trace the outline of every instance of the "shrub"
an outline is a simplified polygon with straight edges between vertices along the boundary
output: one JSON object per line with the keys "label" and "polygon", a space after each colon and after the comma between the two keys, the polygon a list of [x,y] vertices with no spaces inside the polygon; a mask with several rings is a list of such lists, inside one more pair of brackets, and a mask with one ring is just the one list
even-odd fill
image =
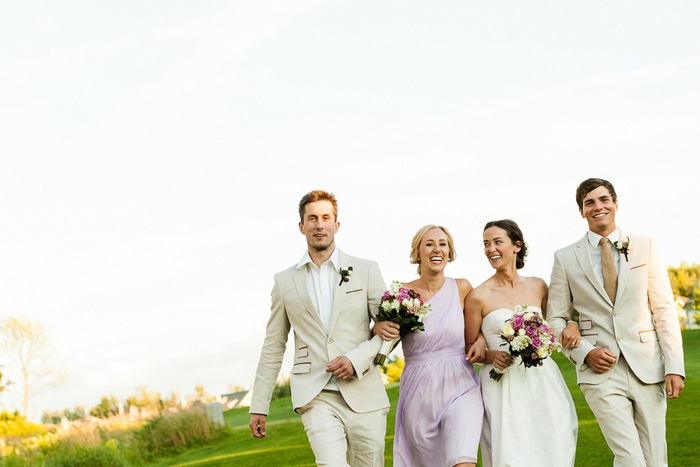
{"label": "shrub", "polygon": [[400,379],[404,365],[404,360],[400,358],[395,357],[384,364],[381,368],[382,372],[386,374],[388,383],[398,382]]}
{"label": "shrub", "polygon": [[46,433],[46,428],[40,425],[29,422],[22,416],[15,412],[14,414],[3,412],[0,415],[0,437],[4,438],[8,437],[29,436],[27,435]]}
{"label": "shrub", "polygon": [[107,467],[128,467],[129,464],[119,451],[116,441],[112,439],[103,444],[89,445],[91,444],[75,444],[63,446],[46,458],[44,465],[47,467],[90,467],[94,466]]}
{"label": "shrub", "polygon": [[273,400],[279,399],[285,397],[291,397],[291,386],[290,379],[288,376],[287,379],[281,382],[277,381],[275,386],[273,390],[272,399]]}
{"label": "shrub", "polygon": [[142,450],[149,458],[166,454],[179,452],[185,448],[203,444],[208,441],[215,439],[226,433],[226,428],[211,424],[205,412],[201,410],[186,411],[166,414],[158,416],[148,421],[138,434]]}

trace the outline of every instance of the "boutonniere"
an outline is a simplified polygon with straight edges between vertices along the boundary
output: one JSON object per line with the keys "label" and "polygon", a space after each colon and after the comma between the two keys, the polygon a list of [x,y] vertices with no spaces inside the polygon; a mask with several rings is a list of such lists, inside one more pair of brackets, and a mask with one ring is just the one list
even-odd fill
{"label": "boutonniere", "polygon": [[339,271],[341,278],[339,283],[339,287],[344,282],[348,282],[349,280],[349,276],[353,275],[352,274],[353,268],[354,267],[350,266],[346,269],[340,268]]}
{"label": "boutonniere", "polygon": [[630,243],[630,239],[631,238],[627,237],[626,238],[623,242],[619,241],[614,242],[614,246],[619,252],[625,256],[625,260],[628,261],[628,255],[631,249]]}

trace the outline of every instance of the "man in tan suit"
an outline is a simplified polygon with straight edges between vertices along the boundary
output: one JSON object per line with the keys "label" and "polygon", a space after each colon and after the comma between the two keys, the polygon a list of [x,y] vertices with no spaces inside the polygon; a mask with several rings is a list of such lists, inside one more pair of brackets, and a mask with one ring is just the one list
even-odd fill
{"label": "man in tan suit", "polygon": [[[577,368],[578,383],[601,428],[607,442],[614,454],[616,466],[667,466],[665,431],[666,398],[677,398],[684,386],[684,362],[679,322],[666,269],[659,259],[651,239],[620,231],[615,224],[615,214],[618,208],[616,192],[610,182],[600,179],[588,179],[581,183],[576,194],[579,211],[588,224],[589,230],[581,240],[555,253],[546,318],[560,334],[575,310],[579,311],[579,325],[582,338],[578,347],[564,352]],[[570,337],[563,333],[562,341],[565,345]]]}
{"label": "man in tan suit", "polygon": [[334,237],[338,230],[337,203],[333,194],[318,190],[306,194],[299,203],[300,231],[307,239],[307,251],[296,265],[275,275],[270,316],[256,375],[250,411],[250,427],[254,437],[261,438],[266,436],[266,418],[274,385],[280,369],[290,328],[294,330],[294,363],[291,373],[291,393],[294,410],[300,415],[318,465],[331,466],[383,466],[386,422],[389,404],[379,369],[372,362],[381,344],[381,337],[371,335],[370,324],[386,287],[376,263],[344,254],[336,248]]}

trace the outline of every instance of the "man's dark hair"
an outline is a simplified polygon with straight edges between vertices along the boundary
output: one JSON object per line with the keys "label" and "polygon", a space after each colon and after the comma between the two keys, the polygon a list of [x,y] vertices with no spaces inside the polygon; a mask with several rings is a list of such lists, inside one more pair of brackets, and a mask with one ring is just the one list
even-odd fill
{"label": "man's dark hair", "polygon": [[580,210],[583,210],[583,201],[587,194],[599,187],[602,186],[608,189],[612,198],[613,203],[617,201],[617,198],[615,190],[612,184],[608,181],[603,179],[597,178],[589,178],[581,183],[577,189],[576,194],[576,201]]}

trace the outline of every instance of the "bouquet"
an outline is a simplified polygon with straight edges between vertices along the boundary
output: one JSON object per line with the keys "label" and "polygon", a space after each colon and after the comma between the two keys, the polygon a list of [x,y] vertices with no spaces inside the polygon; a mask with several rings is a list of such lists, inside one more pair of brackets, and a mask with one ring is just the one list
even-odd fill
{"label": "bouquet", "polygon": [[[543,361],[555,351],[560,351],[561,345],[556,342],[554,331],[537,311],[527,311],[528,305],[519,305],[514,308],[515,313],[512,318],[508,319],[500,334],[501,339],[505,341],[501,346],[507,346],[507,352],[515,358],[520,357],[520,361],[526,368],[542,365]],[[496,381],[500,381],[503,371],[493,368],[489,373],[490,377]]]}
{"label": "bouquet", "polygon": [[398,340],[411,332],[418,330],[423,331],[424,329],[423,321],[431,311],[431,306],[425,304],[421,299],[419,294],[412,290],[404,287],[397,281],[393,281],[389,289],[384,294],[381,299],[379,306],[379,310],[376,316],[376,321],[391,321],[400,325],[399,336],[389,341],[383,341],[379,351],[373,362],[378,365],[383,365],[387,356],[391,351]]}

